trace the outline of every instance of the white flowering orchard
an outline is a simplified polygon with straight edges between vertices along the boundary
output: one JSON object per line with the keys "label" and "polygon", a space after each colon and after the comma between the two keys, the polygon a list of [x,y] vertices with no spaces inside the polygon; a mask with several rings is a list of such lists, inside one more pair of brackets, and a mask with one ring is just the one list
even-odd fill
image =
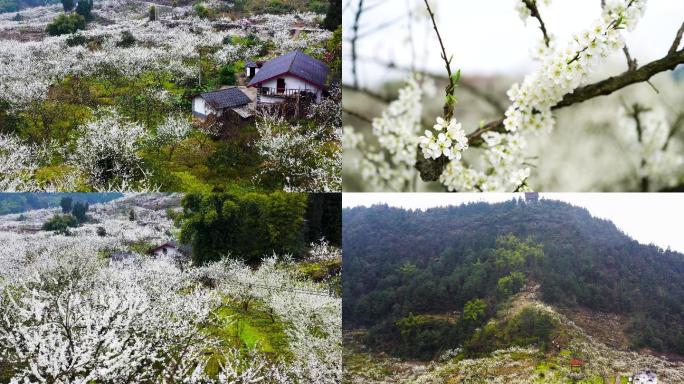
{"label": "white flowering orchard", "polygon": [[[161,244],[169,240],[173,225],[162,208],[177,206],[179,195],[128,195],[109,203],[93,205],[89,211],[95,223],[86,223],[67,236],[27,229],[37,227],[60,209],[31,211],[18,215],[0,216],[0,342],[0,373],[12,383],[56,383],[65,384],[102,382],[265,383],[339,383],[341,376],[341,300],[322,285],[302,278],[287,258],[269,258],[257,270],[230,260],[194,268],[186,260],[164,256],[154,258],[130,250],[133,244]],[[219,317],[220,310],[228,300],[241,300],[241,295],[247,295],[271,312],[274,319],[282,324],[287,341],[287,356],[269,354],[260,350],[230,344],[207,330],[219,327],[232,329],[233,317]],[[313,247],[312,259],[340,256],[339,251],[322,243]],[[128,209],[135,209],[137,221],[128,220]],[[118,260],[106,255],[123,252],[125,256]],[[216,283],[209,287],[207,277]]]}
{"label": "white flowering orchard", "polygon": [[[188,95],[243,81],[234,78],[246,61],[268,59],[293,50],[303,50],[312,55],[323,55],[332,33],[319,27],[322,15],[306,12],[277,15],[263,14],[237,19],[228,16],[231,6],[223,2],[206,2],[213,16],[205,19],[190,5],[173,7],[156,3],[154,20],[149,20],[150,3],[143,1],[104,0],[94,3],[93,18],[82,31],[51,37],[45,31],[47,25],[63,12],[61,4],[30,8],[9,14],[0,14],[0,139],[4,145],[0,152],[0,182],[0,191],[61,190],[94,190],[153,191],[166,188],[175,190],[186,181],[204,177],[203,183],[211,184],[224,177],[220,172],[235,164],[187,164],[207,160],[222,144],[207,135],[225,127],[217,125],[214,129],[193,125]],[[297,158],[288,158],[279,163],[267,161],[263,164],[285,167],[274,171],[286,174],[292,181],[280,183],[279,188],[310,191],[339,190],[339,146],[331,145],[326,158],[302,171],[296,166]],[[300,137],[310,145],[324,146],[327,142],[316,142],[315,132],[307,132]],[[244,184],[251,183],[254,172],[244,176]]]}

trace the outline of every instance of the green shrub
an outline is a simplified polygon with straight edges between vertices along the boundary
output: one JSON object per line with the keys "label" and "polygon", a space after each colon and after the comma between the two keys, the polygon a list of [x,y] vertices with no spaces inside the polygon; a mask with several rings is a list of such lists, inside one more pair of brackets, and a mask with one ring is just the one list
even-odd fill
{"label": "green shrub", "polygon": [[203,5],[204,4],[200,2],[193,4],[193,9],[197,16],[201,18],[211,18],[215,16],[214,11],[210,9]]}
{"label": "green shrub", "polygon": [[84,17],[78,14],[69,14],[69,15],[62,13],[56,17],[51,23],[46,26],[46,31],[49,35],[54,36],[73,33],[79,30],[85,29],[86,21]]}
{"label": "green shrub", "polygon": [[556,327],[556,321],[547,313],[542,310],[531,307],[526,307],[506,324],[505,330],[508,344],[511,345],[524,346],[534,344],[539,345],[543,350],[549,342]]}
{"label": "green shrub", "polygon": [[121,34],[121,38],[116,44],[117,47],[127,48],[132,46],[135,44],[136,40],[132,33],[129,31],[123,31]]}
{"label": "green shrub", "polygon": [[284,2],[280,0],[271,0],[270,3],[264,5],[258,6],[254,8],[255,13],[283,14],[289,13],[295,11],[295,6]]}
{"label": "green shrub", "polygon": [[43,224],[42,229],[48,231],[53,231],[64,234],[69,234],[69,227],[77,227],[79,223],[75,216],[68,214],[56,214],[50,219],[45,223]]}

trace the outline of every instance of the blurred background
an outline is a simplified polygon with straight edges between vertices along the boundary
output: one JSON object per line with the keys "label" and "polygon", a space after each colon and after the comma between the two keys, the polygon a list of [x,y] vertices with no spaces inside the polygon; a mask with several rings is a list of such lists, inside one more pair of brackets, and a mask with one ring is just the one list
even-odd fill
{"label": "blurred background", "polygon": [[[528,156],[535,160],[529,185],[539,191],[651,191],[682,190],[684,183],[684,153],[684,65],[675,70],[658,74],[648,83],[635,84],[605,97],[600,97],[556,111],[556,127],[551,133],[529,138]],[[363,135],[365,144],[374,144],[370,120],[380,115],[412,72],[425,73],[436,82],[437,90],[434,97],[424,100],[423,121],[426,126],[441,114],[446,76],[438,42],[422,0],[344,0],[343,5],[343,58],[344,126],[350,126]],[[509,104],[505,91],[539,66],[529,55],[542,39],[537,20],[530,18],[523,22],[516,11],[517,0],[430,0],[447,52],[453,55],[452,67],[462,70],[461,82],[455,93],[458,99],[454,115],[469,133],[480,125],[500,117]],[[633,32],[623,31],[630,53],[640,66],[666,56],[684,19],[684,1],[650,0],[643,18]],[[546,5],[537,0],[542,18],[559,46],[564,46],[573,34],[590,27],[601,14],[601,0],[556,1]],[[636,126],[627,115],[633,111],[635,103],[648,110],[642,114],[642,120],[659,128],[654,130],[654,135],[666,133],[666,137],[651,140],[660,147],[666,141],[665,149],[644,164],[641,147],[648,146],[648,137],[639,145]],[[362,178],[357,164],[363,153],[345,148],[344,165],[344,191],[366,191],[378,188]],[[626,55],[621,51],[613,54],[592,75],[587,84],[627,71]],[[414,189],[424,191],[444,191],[440,183],[417,182]]]}

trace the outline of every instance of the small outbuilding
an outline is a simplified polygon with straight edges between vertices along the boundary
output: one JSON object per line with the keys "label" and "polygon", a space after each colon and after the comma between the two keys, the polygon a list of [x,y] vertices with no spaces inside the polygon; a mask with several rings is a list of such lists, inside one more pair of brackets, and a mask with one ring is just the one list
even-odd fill
{"label": "small outbuilding", "polygon": [[258,72],[262,67],[264,63],[264,61],[248,61],[245,65],[245,69],[247,78],[252,79]]}
{"label": "small outbuilding", "polygon": [[570,365],[571,369],[580,369],[582,368],[584,364],[583,360],[576,358],[572,358],[570,361]]}
{"label": "small outbuilding", "polygon": [[219,118],[226,116],[232,111],[242,118],[248,118],[254,115],[249,111],[253,111],[253,100],[243,88],[239,87],[228,87],[215,91],[202,93],[194,95],[192,100],[193,110],[193,116],[203,120],[207,119],[210,115],[214,115]]}
{"label": "small outbuilding", "polygon": [[178,248],[178,244],[174,241],[170,241],[149,250],[148,253],[155,256],[176,256],[181,253]]}
{"label": "small outbuilding", "polygon": [[539,199],[539,194],[536,192],[525,192],[524,197],[525,195],[525,200],[528,202],[537,202]]}

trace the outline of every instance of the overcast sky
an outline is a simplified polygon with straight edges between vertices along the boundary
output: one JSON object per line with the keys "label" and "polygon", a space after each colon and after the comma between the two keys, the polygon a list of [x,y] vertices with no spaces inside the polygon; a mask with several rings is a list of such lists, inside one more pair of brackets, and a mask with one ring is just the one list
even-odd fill
{"label": "overcast sky", "polygon": [[[528,20],[525,26],[514,9],[516,0],[429,0],[437,14],[438,22],[448,53],[454,55],[454,66],[463,70],[464,75],[525,74],[533,68],[533,63],[529,58],[529,53],[541,36],[536,20]],[[409,66],[414,56],[418,67],[438,73],[443,71],[443,64],[439,56],[440,48],[430,24],[425,18],[409,27],[409,8],[416,14],[424,12],[424,0],[363,0],[368,10],[361,15],[359,32],[361,36],[379,26],[391,25],[358,40],[358,57],[393,61],[403,66]],[[664,56],[672,43],[684,16],[684,0],[649,0],[646,13],[634,32],[626,32],[628,47],[641,64]],[[600,0],[553,0],[549,6],[541,6],[540,11],[549,31],[561,41],[565,41],[573,33],[586,29],[600,14]],[[376,65],[367,64],[360,65],[359,72],[363,84],[371,86],[394,75]],[[344,0],[344,39],[351,38],[351,29],[358,0]],[[351,67],[348,60],[349,44],[345,44],[345,82],[349,82]],[[624,57],[621,52],[611,58],[615,65],[625,65]],[[412,45],[408,35],[413,36]]]}
{"label": "overcast sky", "polygon": [[[684,227],[682,223],[684,216],[684,194],[644,193],[540,193],[542,198],[566,201],[571,204],[587,208],[593,216],[611,220],[623,231],[640,242],[646,244],[652,243],[664,248],[670,248],[684,253]],[[454,205],[475,201],[494,202],[509,200],[522,194],[489,193],[483,194],[457,193],[348,193],[344,192],[343,197],[343,207],[366,206],[385,203],[392,206],[415,209],[422,209],[439,206]]]}

